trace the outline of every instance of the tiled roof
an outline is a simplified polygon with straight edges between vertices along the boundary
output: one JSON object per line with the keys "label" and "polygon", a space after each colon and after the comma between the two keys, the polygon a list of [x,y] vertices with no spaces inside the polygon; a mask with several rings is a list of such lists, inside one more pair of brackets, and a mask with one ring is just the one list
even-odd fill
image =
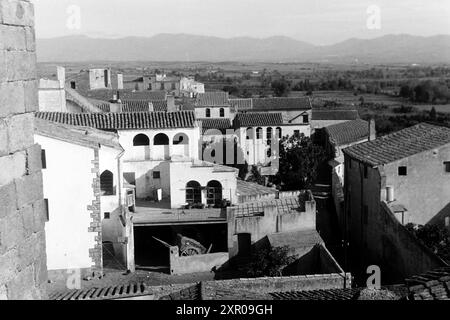
{"label": "tiled roof", "polygon": [[246,110],[251,110],[253,106],[253,99],[249,98],[247,99],[229,99],[229,103],[230,102],[232,108],[237,111]]}
{"label": "tiled roof", "polygon": [[359,119],[358,120],[350,121],[330,126],[325,129],[329,136],[331,141],[337,146],[359,141],[369,136],[369,123],[363,120]]}
{"label": "tiled roof", "polygon": [[354,120],[359,119],[359,114],[357,110],[313,110],[312,113],[312,120],[323,120],[327,121],[334,120]]}
{"label": "tiled roof", "polygon": [[271,206],[275,206],[280,214],[285,214],[295,212],[300,212],[304,211],[304,203],[300,203],[299,198],[297,197],[290,197],[292,198],[276,199],[245,203],[232,207],[236,215],[249,216],[256,215],[260,215],[264,213],[264,208]]}
{"label": "tiled roof", "polygon": [[304,97],[297,98],[299,97],[287,98],[280,97],[278,98],[261,98],[253,99],[253,110],[258,111],[272,111],[281,110],[285,111],[290,110],[307,110],[312,109],[312,105],[310,100],[308,97]]}
{"label": "tiled roof", "polygon": [[98,89],[96,90],[76,90],[82,95],[88,98],[98,99],[99,100],[108,101],[112,100],[114,95],[116,95],[119,91],[119,97],[122,101],[125,100],[166,100],[166,92],[162,91],[136,91],[129,89],[114,90],[110,89]]}
{"label": "tiled roof", "polygon": [[123,107],[122,108],[123,112],[144,112],[149,111],[149,104],[151,103],[153,106],[153,111],[167,111],[167,101],[165,100],[122,100]]}
{"label": "tiled roof", "polygon": [[235,118],[235,127],[245,127],[264,126],[268,126],[283,125],[283,117],[282,113],[238,113]]}
{"label": "tiled roof", "polygon": [[278,292],[270,293],[274,300],[357,300],[361,289],[329,289],[327,290],[314,290],[308,291],[286,292]]}
{"label": "tiled roof", "polygon": [[205,92],[207,93],[202,93],[198,94],[196,99],[195,102],[195,106],[200,107],[205,107],[224,106],[228,106],[229,104],[229,97],[227,92]]}
{"label": "tiled roof", "polygon": [[260,185],[256,183],[248,182],[238,179],[237,182],[237,195],[240,196],[247,196],[260,195],[277,194],[278,191],[275,189],[263,186]]}
{"label": "tiled roof", "polygon": [[51,112],[38,112],[34,115],[38,118],[54,122],[77,126],[91,127],[104,130],[144,129],[188,128],[196,127],[194,111],[179,111],[177,112],[146,112],[124,113],[81,113],[77,114],[73,113]]}
{"label": "tiled roof", "polygon": [[444,267],[442,268],[428,272],[419,276],[414,276],[406,280],[406,282],[409,288],[410,298],[413,300],[450,300],[450,267]]}
{"label": "tiled roof", "polygon": [[363,143],[344,149],[344,153],[353,158],[372,166],[390,163],[426,151],[445,145],[450,143],[450,128],[424,123],[416,125],[385,136],[379,138],[373,141]]}
{"label": "tiled roof", "polygon": [[206,119],[197,119],[202,122],[202,129],[204,134],[207,130],[213,129],[217,129],[221,131],[225,131],[226,129],[230,129],[232,128],[232,124],[230,119],[224,118],[219,118],[211,119],[213,118],[210,118]]}

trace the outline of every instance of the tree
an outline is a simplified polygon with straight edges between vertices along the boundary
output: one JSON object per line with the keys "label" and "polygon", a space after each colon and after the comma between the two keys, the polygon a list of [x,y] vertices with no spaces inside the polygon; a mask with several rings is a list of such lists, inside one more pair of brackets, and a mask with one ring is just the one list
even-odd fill
{"label": "tree", "polygon": [[283,247],[273,247],[257,249],[251,256],[251,262],[246,265],[241,269],[246,275],[246,276],[254,278],[267,276],[268,277],[282,276],[283,269],[291,264],[297,260],[297,256],[289,254],[289,249],[288,245]]}
{"label": "tree", "polygon": [[434,105],[430,111],[430,118],[432,121],[436,121],[437,117],[437,113],[435,108]]}
{"label": "tree", "polygon": [[251,174],[249,178],[246,180],[249,182],[253,182],[264,186],[265,184],[265,179],[260,173],[257,166],[253,165],[251,170]]}
{"label": "tree", "polygon": [[288,95],[290,91],[290,84],[284,79],[280,79],[282,80],[276,80],[272,82],[271,86],[274,93],[277,97],[283,97],[288,96]]}
{"label": "tree", "polygon": [[408,230],[426,246],[432,250],[436,254],[444,260],[450,262],[450,233],[445,227],[436,225],[416,225],[409,223],[411,224],[406,225],[407,230]]}
{"label": "tree", "polygon": [[313,143],[312,139],[303,135],[295,135],[293,136],[283,138],[280,143],[279,158],[279,171],[276,176],[274,182],[282,187],[283,190],[299,190],[311,188],[318,175],[318,168],[328,157],[325,149],[321,146]]}

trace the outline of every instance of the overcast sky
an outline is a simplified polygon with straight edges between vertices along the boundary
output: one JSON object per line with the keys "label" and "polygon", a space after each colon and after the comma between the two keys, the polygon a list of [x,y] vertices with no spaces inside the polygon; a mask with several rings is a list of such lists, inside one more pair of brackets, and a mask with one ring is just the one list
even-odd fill
{"label": "overcast sky", "polygon": [[[32,0],[35,4],[37,38],[44,38],[80,34],[97,37],[150,36],[161,33],[183,33],[223,37],[250,36],[259,38],[277,35],[282,35],[317,44],[331,44],[350,38],[372,38],[387,34],[403,33],[426,36],[438,34],[450,34],[450,0],[444,0],[270,0]],[[367,28],[367,20],[374,15],[367,13],[368,8],[374,5],[380,9],[380,28],[372,23],[371,28]],[[76,11],[71,10],[72,16],[66,11],[74,5],[80,9],[80,21],[76,17]]]}

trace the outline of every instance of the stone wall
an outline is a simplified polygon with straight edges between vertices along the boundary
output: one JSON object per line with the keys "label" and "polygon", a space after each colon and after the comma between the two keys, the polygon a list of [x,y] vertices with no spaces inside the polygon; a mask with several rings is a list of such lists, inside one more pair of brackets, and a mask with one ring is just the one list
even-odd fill
{"label": "stone wall", "polygon": [[228,252],[220,253],[215,253],[198,255],[188,256],[180,256],[179,252],[179,248],[175,246],[170,248],[170,274],[174,274],[177,275],[194,273],[199,272],[211,272],[215,268],[219,269],[221,267],[229,260],[229,256]]}
{"label": "stone wall", "polygon": [[38,107],[38,101],[34,25],[34,7],[29,1],[7,0],[0,0],[0,169],[0,299],[39,299],[46,298],[46,289],[47,275],[44,227],[46,212],[43,194],[41,167],[41,148],[33,143],[34,119],[33,113]]}

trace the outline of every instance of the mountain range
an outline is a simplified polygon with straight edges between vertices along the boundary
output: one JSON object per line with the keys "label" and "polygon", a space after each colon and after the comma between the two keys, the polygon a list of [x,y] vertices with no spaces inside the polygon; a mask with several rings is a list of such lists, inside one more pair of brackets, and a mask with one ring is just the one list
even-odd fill
{"label": "mountain range", "polygon": [[70,36],[48,39],[37,39],[37,48],[38,62],[74,62],[97,61],[231,61],[297,62],[348,63],[446,63],[450,62],[450,35],[440,35],[425,37],[402,34],[396,35],[388,35],[373,39],[350,39],[333,45],[319,46],[282,36],[277,36],[261,39],[249,37],[224,38],[183,34],[160,34],[150,37],[128,37],[117,39],[110,39],[92,38],[85,36]]}

